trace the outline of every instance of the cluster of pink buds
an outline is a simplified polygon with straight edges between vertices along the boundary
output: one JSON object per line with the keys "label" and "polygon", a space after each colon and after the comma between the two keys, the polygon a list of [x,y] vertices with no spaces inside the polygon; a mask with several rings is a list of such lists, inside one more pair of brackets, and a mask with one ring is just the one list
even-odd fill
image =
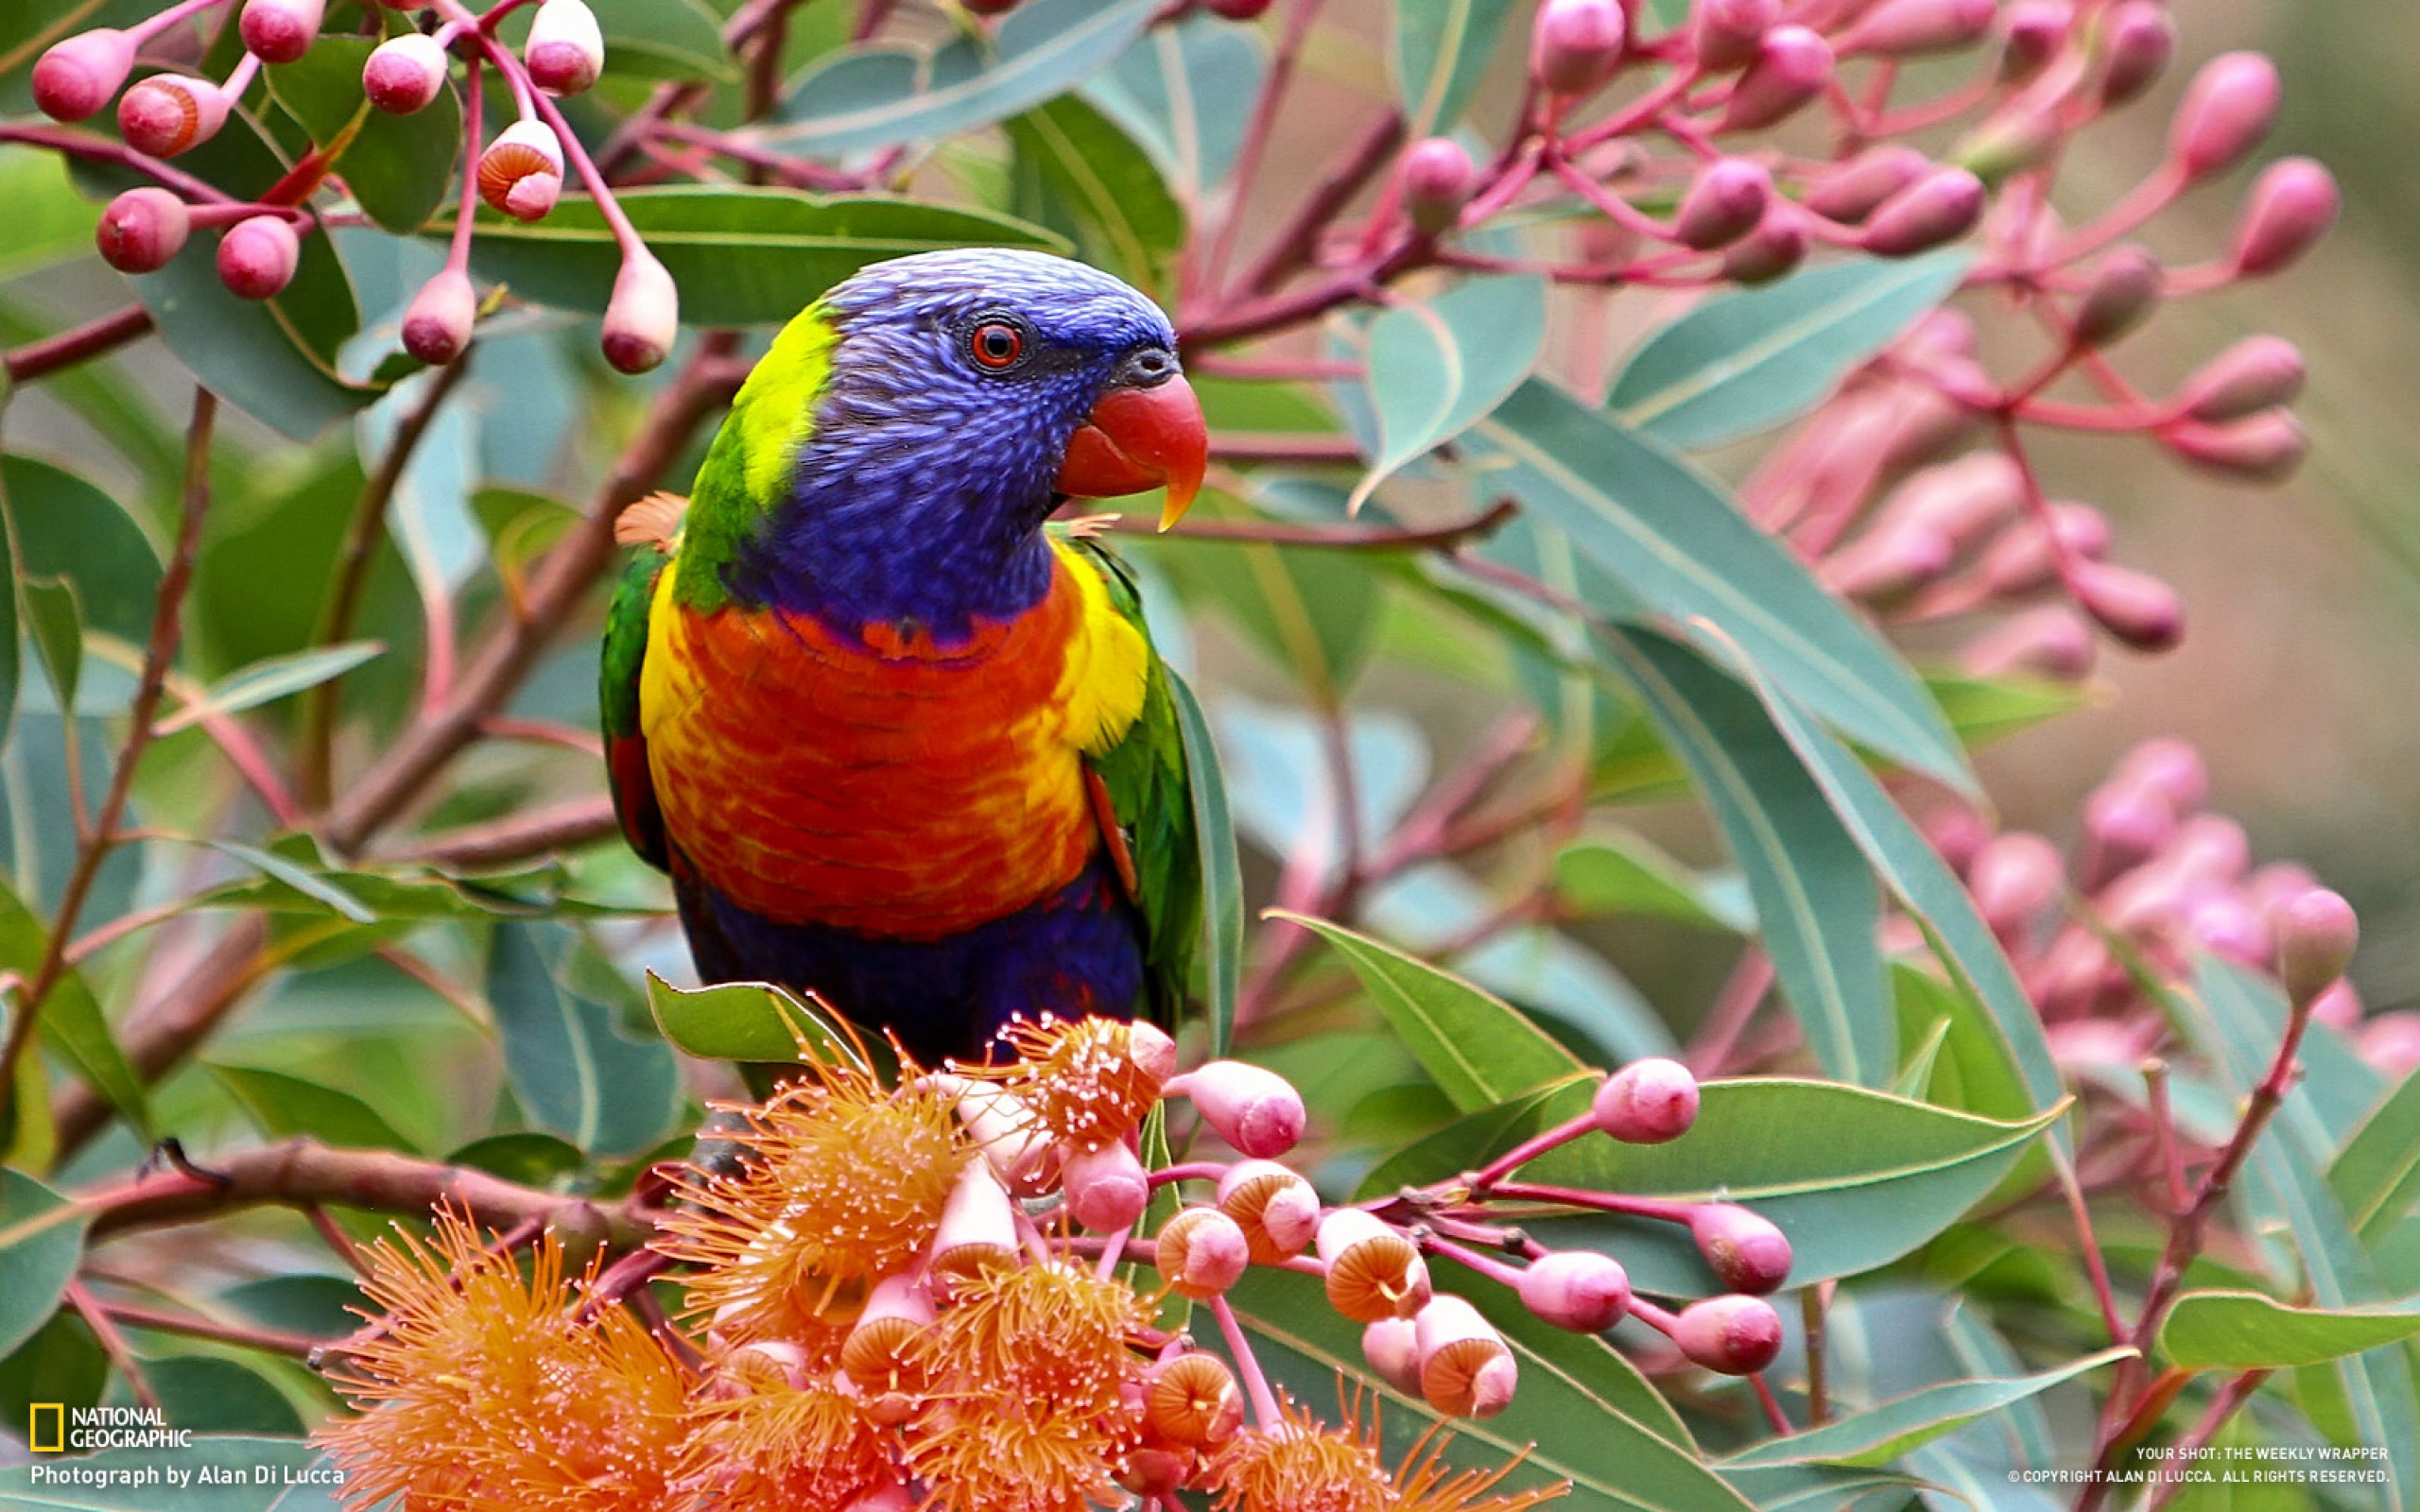
{"label": "cluster of pink buds", "polygon": [[[494,39],[494,24],[522,0],[500,0],[482,17],[452,0],[434,0],[441,20],[433,32],[403,31],[372,50],[362,72],[364,94],[378,111],[403,115],[430,108],[444,94],[457,53],[465,60],[471,135],[464,160],[462,198],[445,267],[411,301],[403,323],[404,346],[432,365],[453,362],[468,348],[479,305],[467,273],[475,198],[513,218],[532,222],[552,212],[574,167],[596,199],[624,258],[604,319],[602,347],[610,363],[630,373],[659,365],[678,334],[678,294],[667,272],[641,240],[550,100],[593,86],[606,60],[601,28],[585,0],[540,0],[518,55]],[[159,72],[127,86],[141,46],[171,27],[230,4],[232,0],[181,0],[134,27],[87,30],[56,43],[37,62],[33,77],[36,102],[59,121],[83,121],[118,97],[117,121],[132,165],[161,181],[122,194],[104,213],[97,239],[103,258],[124,273],[152,273],[179,254],[194,227],[225,227],[216,262],[225,286],[246,299],[271,299],[291,282],[311,218],[300,206],[326,172],[314,159],[255,203],[239,201],[161,163],[208,140],[221,129],[263,65],[289,63],[304,56],[320,33],[325,0],[242,0],[237,26],[247,51],[223,81]],[[501,77],[516,106],[516,118],[483,147],[476,138],[482,70]]]}
{"label": "cluster of pink buds", "polygon": [[2182,741],[2155,738],[2130,750],[2087,799],[2072,857],[2043,834],[2021,830],[1990,834],[1968,810],[1947,810],[1929,823],[1936,843],[1963,875],[1983,917],[2006,947],[2048,1027],[2054,1054],[2066,1063],[2130,1065],[2154,1049],[2164,1033],[2161,1018],[2108,940],[2121,940],[2137,961],[2169,977],[2184,977],[2199,951],[2273,975],[2317,1020],[2348,1035],[2361,1057],[2394,1075],[2420,1064],[2420,1014],[2408,1010],[2367,1015],[2339,959],[2314,969],[2312,941],[2342,933],[2350,954],[2351,912],[2295,862],[2253,866],[2248,839],[2239,824],[2205,808],[2209,782],[2198,752]]}

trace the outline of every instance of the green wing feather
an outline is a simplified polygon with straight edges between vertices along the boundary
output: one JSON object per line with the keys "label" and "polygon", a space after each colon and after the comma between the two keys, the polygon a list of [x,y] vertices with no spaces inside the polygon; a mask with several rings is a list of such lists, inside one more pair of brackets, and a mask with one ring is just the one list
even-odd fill
{"label": "green wing feather", "polygon": [[672,555],[658,544],[641,544],[626,566],[608,609],[599,676],[600,715],[607,758],[609,786],[623,834],[641,857],[659,868],[668,868],[668,851],[661,812],[654,793],[640,720],[640,682],[648,641],[650,610],[658,578],[671,565]]}
{"label": "green wing feather", "polygon": [[[1188,995],[1201,928],[1204,874],[1195,816],[1186,746],[1169,689],[1169,673],[1153,650],[1143,709],[1119,743],[1092,762],[1126,835],[1136,871],[1136,902],[1145,921],[1146,1004],[1150,1018],[1173,1029]],[[1139,592],[1124,567],[1106,548],[1086,538],[1067,538],[1067,544],[1100,571],[1115,609],[1149,641]]]}

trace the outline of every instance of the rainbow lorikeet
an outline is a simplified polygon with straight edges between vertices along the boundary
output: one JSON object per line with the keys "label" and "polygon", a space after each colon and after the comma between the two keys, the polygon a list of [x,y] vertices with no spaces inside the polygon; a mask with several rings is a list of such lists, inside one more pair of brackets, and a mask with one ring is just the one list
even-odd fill
{"label": "rainbow lorikeet", "polygon": [[1206,465],[1206,433],[1165,314],[1131,286],[1082,265],[1033,252],[973,249],[906,256],[861,269],[792,320],[743,384],[687,500],[633,506],[621,534],[642,541],[610,609],[600,679],[610,781],[623,833],[641,855],[669,873],[696,965],[705,980],[768,980],[819,995],[860,1023],[892,1032],[922,1061],[973,1054],[1013,1015],[1145,1012],[1169,1022],[1184,993],[1202,898],[1186,755],[1166,670],[1150,644],[1133,584],[1105,550],[1045,524],[1063,501],[1167,489],[1167,524],[1190,503]]}

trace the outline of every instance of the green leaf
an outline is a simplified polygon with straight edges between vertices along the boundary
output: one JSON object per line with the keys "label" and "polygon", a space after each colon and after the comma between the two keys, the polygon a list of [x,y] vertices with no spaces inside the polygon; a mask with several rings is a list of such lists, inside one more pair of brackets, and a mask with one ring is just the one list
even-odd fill
{"label": "green leaf", "polygon": [[212,718],[269,703],[328,681],[385,653],[384,644],[370,641],[356,641],[256,662],[218,680],[161,722],[157,733],[166,735]]}
{"label": "green leaf", "polygon": [[416,232],[445,201],[462,148],[462,110],[449,84],[428,107],[409,114],[393,114],[372,108],[363,94],[363,66],[377,43],[373,38],[329,35],[320,38],[302,59],[266,70],[271,94],[323,149],[344,141],[334,166],[360,208],[383,229],[400,235]]}
{"label": "green leaf", "polygon": [[1971,794],[1976,783],[1945,723],[1909,668],[1874,632],[1813,580],[1803,563],[1741,515],[1710,481],[1655,445],[1540,379],[1520,387],[1477,432],[1511,457],[1504,480],[1527,509],[1568,537],[1579,554],[1638,597],[1649,612],[1683,625],[1701,616],[1842,732],[1885,756]]}
{"label": "green leaf", "polygon": [[[61,966],[39,1010],[43,1042],[72,1062],[82,1078],[126,1118],[134,1131],[148,1143],[151,1131],[146,1090],[115,1040],[99,1004],[80,972],[74,966]],[[12,891],[0,886],[0,965],[29,983],[37,976],[49,942],[49,930]],[[11,1005],[12,1012],[23,1011],[22,989]]]}
{"label": "green leaf", "polygon": [[1737,1453],[1724,1462],[1726,1469],[1821,1462],[1876,1467],[1976,1419],[2093,1370],[2137,1354],[2130,1346],[2097,1352],[2051,1370],[2018,1377],[1956,1381],[1932,1385],[1784,1438],[1774,1439]]}
{"label": "green leaf", "polygon": [[[304,1426],[291,1402],[268,1378],[232,1359],[194,1355],[182,1355],[147,1360],[142,1366],[170,1425],[196,1433],[239,1433],[299,1438]],[[130,1393],[121,1405],[133,1405]]]}
{"label": "green leaf", "polygon": [[556,973],[565,932],[508,920],[497,923],[488,971],[487,993],[505,1049],[506,1069],[515,1093],[536,1124],[595,1154],[627,1155],[650,1147],[672,1125],[679,1091],[679,1067],[669,1048],[660,1040],[635,1041],[620,1035],[611,1009],[573,994]]}
{"label": "green leaf", "polygon": [[[1686,1201],[1724,1200],[1745,1204],[1779,1226],[1793,1245],[1792,1287],[1869,1271],[1907,1254],[1946,1228],[1993,1189],[2059,1109],[2018,1122],[2002,1122],[1836,1083],[1782,1078],[1750,1078],[1704,1083],[1698,1120],[1688,1134],[1661,1146],[1636,1146],[1593,1138],[1574,1142],[1522,1166],[1519,1180]],[[1599,1248],[1621,1259],[1640,1292],[1696,1297],[1720,1288],[1684,1229],[1669,1224],[1593,1214],[1525,1222],[1525,1229],[1553,1246]],[[1434,1180],[1466,1170],[1584,1110],[1595,1088],[1580,1080],[1541,1099],[1525,1099],[1516,1117],[1495,1108],[1475,1113],[1391,1157],[1385,1167],[1392,1185]],[[1494,1138],[1474,1142],[1464,1127],[1484,1122]]]}
{"label": "green leaf", "polygon": [[83,628],[80,608],[73,580],[64,577],[21,578],[19,590],[28,635],[42,662],[58,708],[73,710],[80,677]]}
{"label": "green leaf", "polygon": [[2338,1154],[2328,1169],[2329,1183],[2360,1238],[2374,1250],[2420,1201],[2420,1070],[2408,1074],[2395,1091],[2374,1110]]}
{"label": "green leaf", "polygon": [[413,1150],[414,1143],[395,1130],[383,1115],[353,1094],[278,1071],[213,1062],[206,1069],[224,1086],[266,1136],[276,1139],[306,1134],[333,1146]]}
{"label": "green leaf", "polygon": [[107,490],[53,464],[25,456],[0,456],[0,492],[4,492],[19,572],[30,578],[61,577],[74,584],[87,625],[138,644],[147,636],[161,578],[161,565],[144,531]]}
{"label": "green leaf", "polygon": [[[1638,1398],[1644,1383],[1599,1359],[1575,1369],[1568,1352],[1541,1353],[1531,1330],[1506,1338],[1520,1359],[1522,1379],[1510,1407],[1485,1421],[1455,1420],[1445,1458],[1454,1465],[1494,1470],[1527,1452],[1499,1487],[1511,1493],[1570,1479],[1571,1494],[1551,1504],[1567,1512],[1612,1512],[1616,1509],[1665,1512],[1741,1512],[1748,1504],[1703,1466],[1685,1437],[1670,1435],[1670,1408],[1656,1411]],[[1328,1307],[1316,1279],[1253,1266],[1229,1297],[1254,1342],[1254,1354],[1273,1380],[1324,1417],[1338,1390],[1338,1375],[1360,1383],[1368,1374],[1360,1351],[1361,1329]],[[1383,1456],[1390,1467],[1400,1463],[1413,1441],[1439,1419],[1422,1401],[1371,1380],[1366,1387],[1377,1400]]]}
{"label": "green leaf", "polygon": [[12,1353],[45,1324],[78,1268],[91,1215],[30,1176],[0,1167],[0,1358]]}
{"label": "green leaf", "polygon": [[1891,973],[1902,1043],[1913,1043],[1935,1032],[1940,1039],[1920,1093],[1924,1100],[1993,1117],[2016,1118],[2035,1111],[2033,1100],[1988,1014],[1975,998],[1907,961],[1893,961]]}
{"label": "green leaf", "polygon": [[81,1317],[70,1310],[60,1310],[13,1352],[0,1359],[0,1422],[10,1424],[12,1432],[23,1432],[19,1425],[28,1425],[28,1409],[36,1401],[70,1409],[97,1405],[112,1372],[108,1358]]}
{"label": "green leaf", "polygon": [[1266,71],[1266,57],[1255,30],[1224,23],[1196,9],[1175,23],[1153,26],[1126,48],[1108,69],[1091,77],[1082,88],[1085,95],[1117,121],[1154,156],[1170,180],[1192,201],[1221,182],[1232,169]]}
{"label": "green leaf", "polygon": [[1773,285],[1712,298],[1655,335],[1632,358],[1614,383],[1607,404],[1616,416],[1666,444],[1685,451],[1709,448],[1789,420],[1822,401],[1852,368],[1869,358],[1954,291],[1972,261],[1972,252],[1953,249],[1906,260],[1861,260],[1808,268]]}
{"label": "green leaf", "polygon": [[2420,1334],[2420,1299],[2377,1306],[2335,1309],[2290,1306],[2257,1293],[2239,1291],[2199,1291],[2180,1296],[2163,1323],[2156,1344],[2161,1353],[2175,1366],[2190,1370],[2249,1370],[2308,1366],[2364,1351]]}
{"label": "green leaf", "polygon": [[1999,944],[1974,906],[1971,895],[1874,777],[1841,742],[1815,723],[1763,667],[1742,666],[1764,709],[1883,882],[1917,919],[1957,985],[1988,1013],[1993,1031],[2022,1080],[2033,1110],[2051,1107],[2065,1092],[2036,1013]]}
{"label": "green leaf", "polygon": [[1080,96],[1064,95],[1010,119],[1006,127],[1020,154],[1037,166],[1071,207],[1085,232],[1086,256],[1145,287],[1157,287],[1167,266],[1185,239],[1185,215],[1152,160],[1114,120]]}
{"label": "green leaf", "polygon": [[91,253],[100,211],[74,186],[60,153],[23,146],[0,146],[0,202],[9,205],[9,235],[0,246],[0,281]]}
{"label": "green leaf", "polygon": [[696,0],[589,0],[605,43],[606,71],[650,78],[685,79],[726,79],[735,74],[723,44],[720,25],[714,10]]}
{"label": "green leaf", "polygon": [[1749,885],[1764,945],[1811,1047],[1830,1075],[1872,1087],[1890,1086],[1898,1066],[1897,1023],[1891,1008],[1877,939],[1879,902],[1871,868],[1820,789],[1753,696],[1686,645],[1645,630],[1606,629],[1599,634],[1672,747],[1688,765]]}
{"label": "green leaf", "polygon": [[1323,920],[1276,908],[1266,915],[1309,929],[1335,947],[1408,1048],[1460,1112],[1477,1111],[1584,1069],[1561,1044],[1538,1029],[1515,1008],[1479,988],[1370,937]]}
{"label": "green leaf", "polygon": [[[1724,1468],[1720,1472],[1724,1480],[1752,1502],[1762,1512],[1846,1512],[1865,1504],[1867,1498],[1886,1491],[1898,1499],[1882,1505],[1896,1508],[1918,1504],[1910,1499],[1925,1488],[1925,1482],[1896,1472],[1822,1466],[1785,1466],[1763,1469]],[[1989,1503],[1979,1501],[1974,1505],[1988,1512]]]}
{"label": "green leaf", "polygon": [[76,1460],[89,1483],[72,1487],[41,1478],[42,1465],[0,1468],[0,1506],[14,1512],[313,1512],[335,1504],[323,1497],[310,1502],[323,1488],[309,1482],[331,1473],[316,1445],[297,1438],[202,1435],[186,1447],[106,1451]]}
{"label": "green leaf", "polygon": [[1205,989],[1210,1019],[1212,1056],[1224,1057],[1230,1049],[1242,968],[1245,905],[1239,859],[1221,763],[1208,720],[1190,686],[1171,668],[1163,667],[1185,747],[1194,820],[1202,868]]}
{"label": "green leaf", "polygon": [[2094,700],[2085,686],[2033,677],[1977,678],[1928,670],[1924,676],[1925,684],[1965,749],[1978,750],[2053,718],[2087,706]]}
{"label": "green leaf", "polygon": [[728,983],[694,988],[677,988],[650,971],[646,982],[649,1007],[665,1039],[686,1053],[706,1059],[790,1063],[801,1059],[803,1038],[808,1052],[827,1061],[862,1067],[866,1064],[850,1039],[821,1007],[804,1003],[783,988],[764,983]]}
{"label": "green leaf", "polygon": [[1510,0],[1404,0],[1394,8],[1392,64],[1409,141],[1449,130],[1459,120],[1486,72],[1512,8]]}
{"label": "green leaf", "polygon": [[[681,289],[683,320],[694,326],[781,324],[861,266],[895,256],[959,245],[1063,249],[1050,234],[1007,216],[892,198],[866,197],[824,198],[781,188],[686,185],[624,191],[615,198]],[[593,201],[573,198],[535,224],[482,212],[473,245],[472,266],[486,278],[504,283],[520,298],[590,314],[602,314],[621,262],[616,244]]]}
{"label": "green leaf", "polygon": [[579,1148],[552,1135],[529,1131],[521,1131],[487,1136],[447,1154],[446,1163],[472,1167],[526,1185],[551,1188],[584,1172],[587,1160]]}
{"label": "green leaf", "polygon": [[926,59],[898,48],[858,48],[809,72],[793,86],[780,108],[780,124],[758,134],[767,145],[804,154],[832,156],[939,138],[999,122],[1072,88],[1116,57],[1143,31],[1159,7],[1154,0],[1028,0],[1001,23],[989,57],[974,39],[960,37]]}
{"label": "green leaf", "polygon": [[1356,508],[1387,476],[1443,444],[1451,441],[1497,406],[1530,373],[1546,336],[1547,281],[1539,274],[1468,277],[1430,301],[1389,305],[1367,328],[1366,381],[1381,440],[1379,455],[1351,495]]}
{"label": "green leaf", "polygon": [[1658,917],[1714,930],[1737,931],[1743,921],[1718,914],[1707,902],[1699,880],[1637,834],[1605,832],[1564,847],[1553,859],[1552,877],[1558,902],[1565,908],[1582,916],[1606,915]]}

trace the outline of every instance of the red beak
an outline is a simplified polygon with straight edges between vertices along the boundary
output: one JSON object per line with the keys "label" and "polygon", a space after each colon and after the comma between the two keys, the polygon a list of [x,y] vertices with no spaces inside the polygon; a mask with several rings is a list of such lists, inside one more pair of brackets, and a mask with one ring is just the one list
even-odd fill
{"label": "red beak", "polygon": [[1182,515],[1200,489],[1207,462],[1207,428],[1197,397],[1182,375],[1172,375],[1150,387],[1115,387],[1106,391],[1070,439],[1055,486],[1060,493],[1080,498],[1103,498],[1135,493],[1165,486],[1168,493],[1160,526],[1165,530]]}

